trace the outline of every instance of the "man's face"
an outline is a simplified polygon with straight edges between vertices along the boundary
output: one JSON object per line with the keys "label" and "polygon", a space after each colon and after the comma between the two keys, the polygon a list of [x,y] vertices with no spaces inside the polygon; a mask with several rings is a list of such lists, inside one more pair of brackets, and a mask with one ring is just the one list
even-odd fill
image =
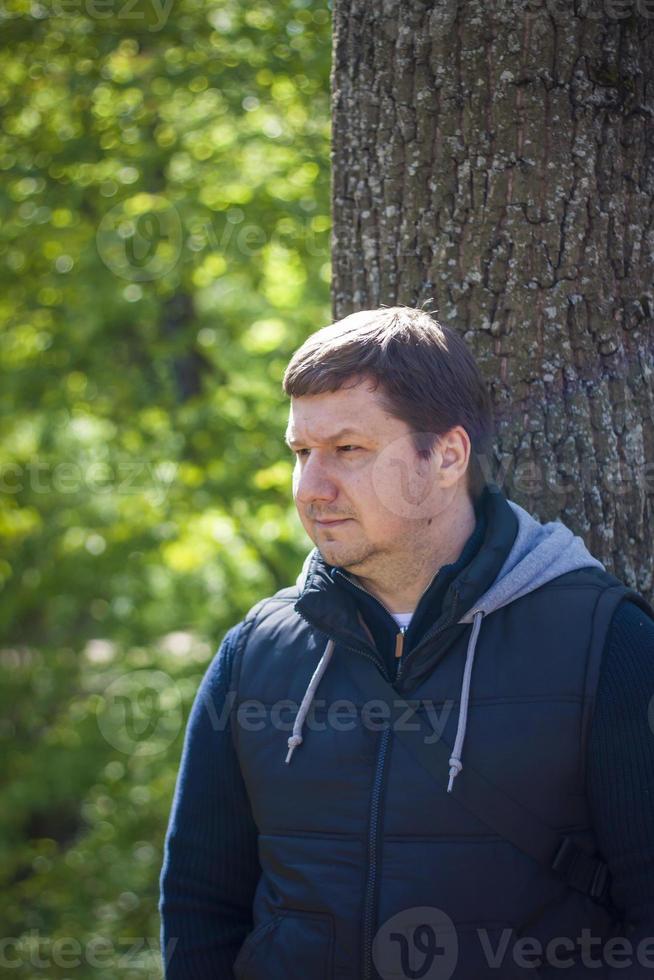
{"label": "man's face", "polygon": [[373,392],[368,381],[364,380],[356,386],[322,394],[292,398],[286,438],[296,457],[293,479],[293,495],[302,524],[327,563],[344,567],[356,574],[371,575],[425,548],[425,529],[452,503],[455,487],[445,486],[439,477],[443,459],[438,447],[429,462],[419,458],[409,437],[410,430],[406,423],[388,414],[380,405],[379,392]]}

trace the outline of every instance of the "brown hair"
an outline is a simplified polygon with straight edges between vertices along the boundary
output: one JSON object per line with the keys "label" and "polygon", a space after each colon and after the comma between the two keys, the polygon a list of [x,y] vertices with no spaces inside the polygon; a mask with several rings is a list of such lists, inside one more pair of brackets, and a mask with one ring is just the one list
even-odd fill
{"label": "brown hair", "polygon": [[293,355],[284,374],[282,385],[287,396],[294,397],[323,393],[354,385],[367,376],[375,382],[373,390],[380,388],[380,402],[385,411],[407,424],[416,437],[413,442],[417,452],[431,455],[439,438],[457,424],[465,428],[472,443],[467,486],[473,500],[477,500],[487,482],[481,461],[490,450],[493,436],[492,403],[485,383],[473,356],[463,340],[453,329],[440,324],[425,310],[398,306],[357,312],[313,333]]}

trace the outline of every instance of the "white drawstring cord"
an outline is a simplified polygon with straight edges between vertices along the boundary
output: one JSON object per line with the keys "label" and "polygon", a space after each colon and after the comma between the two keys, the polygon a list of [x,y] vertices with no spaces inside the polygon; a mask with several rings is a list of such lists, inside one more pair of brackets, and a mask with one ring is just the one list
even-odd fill
{"label": "white drawstring cord", "polygon": [[466,728],[471,675],[477,639],[484,612],[480,610],[474,614],[474,621],[468,645],[461,692],[461,702],[459,711],[458,726],[455,742],[449,762],[450,767],[449,774],[448,793],[452,791],[454,779],[462,769],[461,755]]}
{"label": "white drawstring cord", "polygon": [[293,732],[288,741],[288,751],[285,762],[289,763],[295,748],[301,744],[303,740],[301,732],[305,717],[308,711],[319,683],[332,655],[334,647],[334,641],[330,639],[320,660],[312,676],[303,698],[293,726]]}

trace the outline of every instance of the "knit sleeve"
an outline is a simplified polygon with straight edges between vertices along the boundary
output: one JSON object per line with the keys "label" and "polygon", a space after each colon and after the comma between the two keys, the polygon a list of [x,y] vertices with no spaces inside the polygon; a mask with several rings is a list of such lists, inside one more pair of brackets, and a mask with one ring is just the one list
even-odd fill
{"label": "knit sleeve", "polygon": [[164,847],[164,860],[160,878],[161,947],[166,980],[233,980],[232,965],[247,933],[252,929],[252,901],[260,873],[257,848],[257,831],[232,741],[228,710],[228,694],[235,645],[242,623],[229,630],[201,683],[190,712]]}
{"label": "knit sleeve", "polygon": [[[613,880],[612,898],[624,916],[627,932],[635,949],[639,935],[654,937],[654,622],[632,602],[624,601],[618,607],[613,618],[602,660],[595,708],[588,748],[587,791],[600,851],[607,863]],[[641,976],[637,972],[623,971],[622,977]]]}

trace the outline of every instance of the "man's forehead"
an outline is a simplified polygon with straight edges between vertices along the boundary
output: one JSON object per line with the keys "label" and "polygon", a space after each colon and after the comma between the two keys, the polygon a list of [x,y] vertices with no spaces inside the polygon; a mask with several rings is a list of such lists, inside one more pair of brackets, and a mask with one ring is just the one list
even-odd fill
{"label": "man's forehead", "polygon": [[339,391],[299,397],[291,399],[286,438],[305,439],[310,436],[321,442],[328,442],[339,438],[358,436],[362,438],[374,439],[380,437],[391,419],[371,392],[355,394],[353,389],[339,389]]}

